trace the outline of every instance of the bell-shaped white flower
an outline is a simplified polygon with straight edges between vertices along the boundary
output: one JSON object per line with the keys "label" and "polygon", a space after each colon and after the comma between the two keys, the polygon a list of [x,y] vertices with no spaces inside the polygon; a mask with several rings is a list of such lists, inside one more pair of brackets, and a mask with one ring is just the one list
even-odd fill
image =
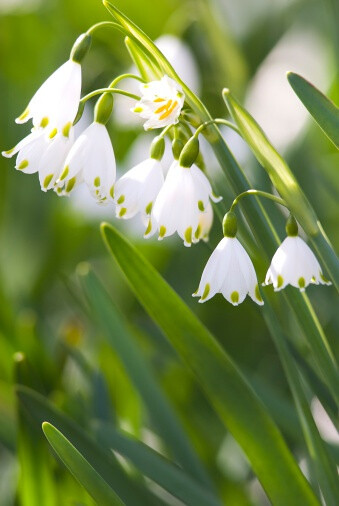
{"label": "bell-shaped white flower", "polygon": [[73,60],[69,60],[60,67],[45,81],[32,98],[23,114],[16,119],[16,123],[24,123],[32,118],[34,127],[44,127],[51,131],[55,130],[61,133],[63,129],[68,129],[72,124],[77,112],[79,104],[81,89],[81,65]]}
{"label": "bell-shaped white flower", "polygon": [[310,284],[325,284],[330,285],[331,283],[325,279],[318,261],[309,246],[299,236],[287,236],[277,250],[272,259],[271,264],[267,272],[264,285],[267,285],[272,283],[275,291],[279,291],[289,284],[303,291]]}
{"label": "bell-shaped white flower", "polygon": [[150,236],[154,230],[152,216],[152,209],[156,198],[164,182],[163,171],[160,161],[153,158],[149,158],[140,163],[124,174],[117,182],[114,189],[114,198],[116,205],[116,217],[126,219],[131,218],[140,212],[143,220],[147,225],[145,236]]}
{"label": "bell-shaped white flower", "polygon": [[182,108],[184,104],[185,96],[181,86],[165,74],[161,80],[149,82],[140,86],[140,90],[142,95],[140,101],[136,103],[135,107],[131,110],[136,113],[142,118],[147,119],[144,125],[145,130],[165,127],[168,125],[177,123]]}
{"label": "bell-shaped white flower", "polygon": [[114,186],[116,175],[116,165],[114,153],[110,137],[104,124],[94,121],[90,126],[85,129],[81,135],[77,138],[68,154],[61,174],[57,182],[57,194],[64,195],[68,187],[67,195],[80,181],[84,181],[88,187],[92,195],[98,202],[103,203],[113,199]]}
{"label": "bell-shaped white flower", "polygon": [[40,87],[33,96],[24,112],[16,119],[16,123],[24,123],[31,119],[33,120],[33,126],[46,128],[49,132],[62,133],[67,137],[67,133],[72,125],[78,110],[81,91],[81,67],[80,63],[89,49],[91,42],[91,36],[88,34],[82,34],[78,38],[73,46],[69,60],[59,67]]}
{"label": "bell-shaped white flower", "polygon": [[255,270],[251,260],[244,248],[235,236],[237,228],[236,218],[233,212],[226,213],[223,225],[225,237],[219,243],[209,259],[204,269],[198,289],[193,295],[201,298],[198,302],[204,302],[210,299],[217,293],[222,293],[225,299],[235,306],[241,303],[248,294],[258,305],[263,305],[263,301],[259,289]]}
{"label": "bell-shaped white flower", "polygon": [[286,224],[286,230],[287,236],[277,250],[272,259],[271,264],[267,272],[264,285],[272,283],[275,291],[279,291],[289,284],[303,291],[310,283],[315,284],[332,284],[324,278],[321,268],[315,256],[309,247],[298,235],[298,226],[294,217],[290,215]]}
{"label": "bell-shaped white flower", "polygon": [[201,213],[208,211],[209,198],[216,202],[221,199],[214,195],[210,184],[207,178],[204,174],[197,166],[193,165],[190,167],[182,167],[177,159],[171,165],[164,183],[156,199],[153,209],[153,215],[156,221],[159,232],[159,239],[169,236],[176,232],[184,241],[185,246],[190,246],[194,239],[200,239],[199,225]]}
{"label": "bell-shaped white flower", "polygon": [[71,127],[66,135],[59,133],[51,137],[46,135],[44,128],[34,128],[30,134],[19,142],[14,148],[1,154],[7,157],[11,157],[17,154],[15,169],[28,174],[38,173],[42,191],[46,191],[54,187],[56,181],[62,171],[64,162],[73,142],[73,130]]}

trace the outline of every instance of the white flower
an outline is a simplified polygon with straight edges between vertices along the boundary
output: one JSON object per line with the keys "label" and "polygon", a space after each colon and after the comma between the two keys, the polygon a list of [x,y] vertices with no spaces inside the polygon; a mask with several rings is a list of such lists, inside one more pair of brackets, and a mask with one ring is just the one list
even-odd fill
{"label": "white flower", "polygon": [[286,237],[279,247],[273,257],[265,279],[265,285],[272,283],[275,291],[279,291],[289,284],[300,289],[300,291],[304,291],[307,286],[311,283],[316,284],[332,284],[324,278],[321,268],[315,256],[309,247],[299,236],[293,235]]}
{"label": "white flower", "polygon": [[221,199],[214,196],[212,190],[211,186],[207,178],[204,174],[197,166],[193,165],[189,168],[180,167],[179,161],[175,160],[172,164],[169,170],[165,181],[156,199],[153,209],[153,215],[156,221],[159,231],[159,239],[169,236],[177,231],[179,235],[184,241],[185,246],[190,246],[194,239],[200,239],[201,235],[198,228],[201,218],[201,212],[211,212],[208,208],[210,198],[216,202]]}
{"label": "white flower", "polygon": [[79,104],[81,89],[81,64],[70,59],[60,67],[45,81],[32,98],[23,114],[16,119],[16,123],[24,123],[32,118],[34,127],[43,127],[50,131],[67,133],[76,116]]}
{"label": "white flower", "polygon": [[220,242],[210,257],[203,272],[198,290],[193,296],[200,296],[199,302],[204,302],[210,299],[217,293],[222,293],[226,300],[236,306],[244,300],[247,294],[259,305],[263,305],[263,301],[260,294],[255,271],[252,263],[247,253],[239,241],[234,237],[224,237]]}
{"label": "white flower", "polygon": [[71,189],[65,193],[68,193],[81,181],[85,182],[94,198],[101,203],[106,202],[113,199],[114,184],[116,175],[116,165],[114,153],[110,138],[105,125],[94,121],[76,140],[71,149],[64,163],[63,170],[57,182],[57,193],[63,195],[65,190],[71,183]]}
{"label": "white flower", "polygon": [[114,191],[114,198],[116,205],[116,217],[127,219],[134,216],[141,211],[143,221],[147,223],[147,228],[145,235],[149,236],[153,232],[152,219],[151,215],[154,202],[164,182],[163,171],[160,161],[152,158],[148,158],[127,172],[117,181]]}
{"label": "white flower", "polygon": [[51,137],[45,135],[45,130],[42,128],[34,128],[30,134],[19,142],[13,149],[2,153],[5,157],[11,157],[17,154],[15,169],[28,174],[38,173],[42,191],[46,191],[53,187],[62,170],[65,159],[73,143],[73,128],[69,129],[67,137],[61,133],[59,133]]}
{"label": "white flower", "polygon": [[184,104],[185,96],[180,85],[166,75],[164,75],[161,80],[149,82],[140,86],[142,97],[132,110],[141,117],[148,120],[144,124],[145,130],[164,127],[168,125],[177,123],[182,108]]}

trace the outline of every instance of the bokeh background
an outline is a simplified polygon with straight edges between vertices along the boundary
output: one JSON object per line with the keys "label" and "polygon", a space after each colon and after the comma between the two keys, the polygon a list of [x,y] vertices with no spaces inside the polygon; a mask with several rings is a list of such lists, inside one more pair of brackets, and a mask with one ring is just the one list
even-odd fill
{"label": "bokeh background", "polygon": [[[167,342],[136,301],[119,272],[109,258],[99,232],[99,225],[103,218],[123,230],[206,324],[269,403],[279,398],[284,414],[289,413],[292,401],[280,363],[258,307],[248,300],[235,309],[219,296],[200,306],[191,298],[211,249],[202,243],[188,249],[177,238],[143,241],[138,216],[132,223],[115,220],[114,209],[96,206],[84,190],[69,199],[41,192],[37,177],[18,173],[12,160],[0,158],[0,505],[22,504],[18,498],[21,472],[16,450],[16,406],[13,385],[13,355],[22,350],[30,361],[42,392],[90,431],[90,420],[100,415],[143,439],[160,451],[164,451],[139,397],[114,351],[99,338],[99,333],[78,301],[81,293],[76,274],[78,263],[89,262],[130,324],[139,346],[175,409],[226,503],[233,505],[262,505],[267,501],[244,456],[232,437],[226,433],[195,382],[179,361]],[[286,71],[293,70],[303,75],[338,103],[338,3],[334,0],[161,0],[115,0],[116,4],[152,37],[177,69],[179,74],[201,97],[214,116],[226,116],[220,90],[226,86],[241,100],[262,126],[270,139],[286,158],[316,210],[335,248],[339,249],[338,221],[339,155],[310,117],[287,84]],[[37,87],[65,60],[76,37],[96,22],[111,18],[98,0],[0,0],[0,149],[9,149],[28,133],[29,127],[15,125],[14,120],[23,110]],[[131,64],[120,33],[106,29],[96,32],[91,50],[84,63],[83,94],[106,85],[118,74],[129,71]],[[118,97],[109,127],[120,173],[146,156],[152,134],[146,134],[130,112],[131,101]],[[335,331],[339,323],[338,304],[333,287],[309,287],[309,294],[334,350],[338,356]],[[254,187],[270,190],[269,182],[246,146],[231,130],[223,132],[234,154],[246,171]],[[89,497],[59,464],[55,472],[60,504],[94,504]],[[223,195],[225,209],[233,198],[208,147],[203,145],[206,166]],[[309,399],[324,439],[335,442],[335,433],[316,399]],[[286,424],[285,434],[296,455],[302,455],[302,444]],[[220,223],[215,219],[210,242],[213,248],[221,236]],[[261,281],[268,266],[256,257],[255,262]],[[272,210],[283,237],[283,215],[272,206]],[[107,395],[100,409],[95,401],[104,389]],[[91,104],[86,110],[81,127],[91,120]],[[165,159],[170,160],[169,148]]]}

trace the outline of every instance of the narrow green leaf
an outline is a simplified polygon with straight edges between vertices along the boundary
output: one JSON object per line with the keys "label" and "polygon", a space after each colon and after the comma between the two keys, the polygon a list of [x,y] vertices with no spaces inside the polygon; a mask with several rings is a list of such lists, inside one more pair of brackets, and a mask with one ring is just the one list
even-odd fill
{"label": "narrow green leaf", "polygon": [[301,380],[299,372],[293,359],[289,352],[285,336],[281,333],[280,328],[269,305],[265,305],[264,310],[264,315],[280,356],[292,393],[303,431],[305,440],[313,466],[327,506],[336,506],[339,495],[339,483],[337,469],[328,448],[322,440],[317,427],[313,419]]}
{"label": "narrow green leaf", "polygon": [[36,423],[40,427],[43,422],[47,421],[61,429],[63,434],[76,446],[83,456],[97,472],[119,496],[129,506],[135,506],[141,499],[146,504],[153,504],[151,496],[138,484],[128,477],[112,453],[103,449],[99,446],[72,420],[52,405],[42,396],[29,388],[22,386],[18,386],[16,390],[18,398],[22,407]]}
{"label": "narrow green leaf", "polygon": [[149,414],[157,431],[179,462],[187,472],[210,488],[212,485],[190,443],[174,411],[156,382],[150,367],[142,356],[133,337],[124,319],[112,302],[100,282],[92,272],[87,271],[82,274],[83,283],[90,306],[94,312],[95,319],[102,328],[109,343],[117,353],[124,365],[129,376],[148,409]]}
{"label": "narrow green leaf", "polygon": [[99,423],[96,428],[98,436],[103,443],[119,453],[131,461],[140,472],[161,486],[173,495],[189,506],[220,506],[220,502],[202,486],[200,482],[195,481],[186,473],[180,468],[146,445],[131,436],[117,431],[106,423]]}
{"label": "narrow green leaf", "polygon": [[122,270],[139,300],[170,341],[179,355],[196,376],[221,419],[232,433],[247,455],[258,477],[275,506],[319,504],[287,447],[279,431],[263,406],[233,362],[209,332],[159,274],[121,234],[108,224],[102,224],[103,236],[109,250]]}
{"label": "narrow green leaf", "polygon": [[228,89],[223,89],[223,97],[230,112],[244,139],[250,147],[258,160],[266,170],[273,184],[287,204],[306,232],[311,235],[318,233],[318,229],[317,220],[313,210],[302,191],[286,162],[271,144],[261,128],[250,114],[240,104],[231,93]]}
{"label": "narrow green leaf", "polygon": [[301,76],[293,72],[288,72],[287,76],[289,83],[303,104],[323,131],[339,150],[339,108],[312,84]]}
{"label": "narrow green leaf", "polygon": [[157,78],[161,77],[161,73],[159,70],[149,59],[133,40],[126,36],[125,40],[125,44],[130,56],[137,68],[142,78],[146,81],[150,81]]}
{"label": "narrow green leaf", "polygon": [[[17,408],[18,413],[17,442],[17,447],[20,469],[18,488],[21,506],[31,506],[37,504],[43,504],[47,506],[56,506],[57,502],[57,497],[52,472],[49,452],[44,440],[41,436],[41,431],[35,427],[27,413],[23,410],[20,403]],[[23,384],[31,384],[32,380],[31,370],[24,353],[16,353],[14,356],[14,372],[16,382]],[[44,465],[40,465],[43,461]]]}
{"label": "narrow green leaf", "polygon": [[61,432],[48,422],[43,422],[42,427],[43,431],[47,439],[59,457],[74,476],[100,506],[123,506],[124,504],[106,482],[93,468],[82,455]]}
{"label": "narrow green leaf", "polygon": [[281,196],[286,202],[289,208],[305,231],[310,237],[327,269],[331,279],[339,291],[339,262],[316,216],[314,211],[286,162],[271,144],[261,128],[250,114],[240,104],[231,93],[228,89],[223,89],[223,98],[231,114],[243,137],[260,163],[266,170],[273,184]]}

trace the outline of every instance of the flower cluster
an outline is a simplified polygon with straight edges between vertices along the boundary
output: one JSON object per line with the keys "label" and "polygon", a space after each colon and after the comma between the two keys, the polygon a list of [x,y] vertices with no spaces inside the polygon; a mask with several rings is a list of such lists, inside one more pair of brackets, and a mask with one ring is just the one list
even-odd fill
{"label": "flower cluster", "polygon": [[[198,135],[205,124],[201,125],[188,140],[187,129],[191,136],[190,126],[186,125],[186,136],[180,137],[180,130],[177,125],[182,119],[181,113],[185,102],[185,95],[181,86],[165,74],[160,80],[140,84],[141,95],[132,110],[144,120],[145,130],[163,128],[162,132],[153,140],[149,157],[128,171],[116,182],[116,165],[113,147],[106,126],[113,108],[114,83],[125,76],[119,76],[108,89],[98,90],[92,93],[101,95],[95,107],[93,122],[75,139],[74,124],[82,112],[85,99],[80,100],[81,88],[81,62],[90,47],[91,36],[87,33],[79,37],[72,49],[69,60],[54,72],[41,86],[30,101],[25,111],[16,121],[22,123],[32,120],[32,131],[12,149],[3,153],[7,158],[17,155],[15,169],[30,174],[38,172],[42,191],[53,189],[59,196],[69,195],[80,182],[86,184],[91,194],[98,203],[114,202],[117,218],[128,219],[140,214],[145,230],[144,237],[149,237],[157,232],[159,240],[177,233],[187,247],[201,240],[207,241],[213,220],[213,208],[211,202],[217,203],[221,197],[215,196],[208,178],[198,165],[199,149]],[[237,227],[235,215],[232,210],[225,216],[223,224],[224,236],[210,257],[203,272],[198,289],[194,295],[200,297],[199,302],[207,301],[217,293],[221,293],[233,305],[239,305],[248,294],[259,306],[263,304],[254,267],[249,256],[236,237]],[[272,283],[276,292],[289,284],[303,290],[311,283],[329,284],[323,276],[318,262],[306,243],[299,237],[295,220],[291,217],[286,228],[288,235],[276,252],[266,275],[265,284]],[[165,146],[164,136],[170,132],[173,137],[173,159],[165,178],[162,163]]]}
{"label": "flower cluster", "polygon": [[[231,211],[225,215],[223,226],[225,236],[219,243],[209,259],[204,269],[198,290],[192,295],[200,298],[199,302],[204,302],[210,299],[217,293],[221,293],[230,303],[236,306],[244,300],[247,294],[259,305],[263,305],[263,300],[261,296],[254,267],[250,258],[241,244],[236,237],[237,227],[235,214]],[[275,291],[279,291],[289,284],[303,291],[310,284],[331,284],[323,275],[319,264],[314,254],[308,246],[298,235],[298,228],[295,220],[291,215],[286,226],[287,236],[277,250],[272,259],[271,264],[267,272],[264,285],[272,283]]]}

